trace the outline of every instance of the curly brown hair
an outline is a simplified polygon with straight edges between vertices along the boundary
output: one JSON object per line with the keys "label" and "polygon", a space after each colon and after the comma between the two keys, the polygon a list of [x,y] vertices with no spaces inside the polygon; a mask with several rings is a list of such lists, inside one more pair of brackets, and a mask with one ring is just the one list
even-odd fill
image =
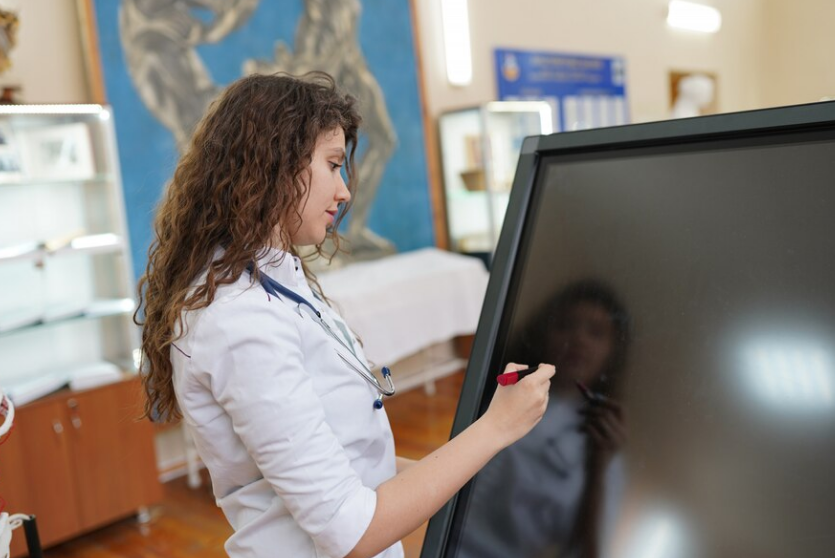
{"label": "curly brown hair", "polygon": [[[345,134],[347,153],[345,168],[348,189],[353,195],[356,179],[354,161],[360,117],[353,97],[339,91],[331,77],[318,71],[297,77],[284,74],[247,76],[233,83],[214,101],[196,128],[187,151],[182,156],[158,207],[154,224],[155,239],[149,248],[147,270],[138,283],[139,306],[133,320],[142,327],[142,381],[147,396],[143,415],[154,420],[168,421],[182,418],[173,390],[170,348],[184,328],[183,311],[208,307],[220,285],[234,283],[251,264],[257,276],[256,261],[265,256],[269,249],[277,246],[297,256],[290,239],[295,231],[285,229],[287,223],[301,223],[300,211],[306,197],[309,169],[317,139],[324,133],[341,127]],[[343,208],[329,234],[335,251],[339,249],[338,225],[348,208]],[[318,287],[314,274],[304,265],[306,277]],[[316,247],[316,254],[333,258],[333,253],[323,254],[321,245]],[[223,248],[222,256],[214,258],[217,247]]]}

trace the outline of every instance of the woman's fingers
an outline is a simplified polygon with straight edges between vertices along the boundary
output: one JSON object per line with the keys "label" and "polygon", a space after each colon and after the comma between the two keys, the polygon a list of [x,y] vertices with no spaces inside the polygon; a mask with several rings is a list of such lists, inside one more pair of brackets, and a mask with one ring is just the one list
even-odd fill
{"label": "woman's fingers", "polygon": [[522,379],[524,380],[529,380],[532,382],[536,382],[540,384],[550,383],[551,378],[555,375],[555,367],[552,365],[544,364],[540,364],[535,372]]}
{"label": "woman's fingers", "polygon": [[617,421],[621,423],[626,423],[626,414],[623,406],[619,403],[613,400],[608,399],[603,402],[603,406],[609,410],[615,416]]}
{"label": "woman's fingers", "polygon": [[611,420],[625,424],[626,420],[625,412],[622,405],[610,399],[604,399],[606,400],[593,401],[586,407],[580,411],[582,414],[586,414],[590,416],[594,415],[605,416],[609,416]]}
{"label": "woman's fingers", "polygon": [[623,413],[619,405],[617,405],[617,410],[614,406],[594,404],[580,411],[586,418],[585,426],[595,442],[608,449],[618,449],[623,446],[626,440],[626,429],[622,419]]}
{"label": "woman's fingers", "polygon": [[508,363],[504,369],[504,373],[514,372],[531,368],[536,368],[535,372],[532,373],[522,379],[530,378],[534,378],[533,380],[529,380],[529,383],[535,381],[542,383],[548,381],[555,375],[555,368],[553,365],[542,363],[536,366],[530,366],[525,364],[513,363]]}
{"label": "woman's fingers", "polygon": [[609,451],[616,449],[607,434],[604,428],[600,424],[594,423],[587,423],[585,429],[591,438],[592,438],[594,447],[600,450]]}
{"label": "woman's fingers", "polygon": [[510,362],[505,366],[504,373],[508,373],[526,369],[528,368],[528,365],[515,363]]}

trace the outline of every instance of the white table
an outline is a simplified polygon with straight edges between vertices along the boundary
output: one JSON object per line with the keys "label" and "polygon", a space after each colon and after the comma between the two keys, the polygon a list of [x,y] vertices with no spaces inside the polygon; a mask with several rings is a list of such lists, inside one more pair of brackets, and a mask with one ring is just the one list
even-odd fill
{"label": "white table", "polygon": [[473,334],[477,327],[489,275],[480,259],[432,248],[427,248],[366,262],[355,263],[340,269],[319,274],[319,280],[324,292],[350,326],[362,340],[366,355],[375,367],[391,366],[399,392],[422,383],[432,390],[432,381],[461,368],[466,363],[456,357],[450,343],[457,336]]}

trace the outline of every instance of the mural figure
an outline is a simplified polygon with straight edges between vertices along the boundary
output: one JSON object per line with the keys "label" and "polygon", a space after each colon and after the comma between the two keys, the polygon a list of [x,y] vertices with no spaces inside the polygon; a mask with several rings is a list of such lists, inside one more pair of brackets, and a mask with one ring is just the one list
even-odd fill
{"label": "mural figure", "polygon": [[[143,102],[157,119],[174,134],[180,152],[186,146],[194,127],[210,102],[222,88],[213,81],[195,48],[201,44],[218,42],[245,23],[258,6],[259,0],[123,0],[120,13],[120,36],[131,78]],[[383,92],[368,67],[358,41],[358,24],[361,7],[358,0],[305,0],[303,13],[297,25],[293,53],[282,40],[277,43],[273,60],[244,60],[243,74],[286,72],[297,75],[313,70],[326,71],[345,89],[361,100],[363,113],[364,151],[358,166],[360,186],[356,192],[346,235],[352,259],[368,259],[394,253],[395,249],[392,243],[369,230],[367,222],[386,164],[396,145],[396,134],[387,110]]]}
{"label": "mural figure", "polygon": [[395,253],[394,245],[367,229],[367,219],[387,162],[395,147],[397,138],[385,104],[384,94],[368,67],[358,42],[358,23],[361,7],[358,0],[305,0],[304,11],[296,31],[294,52],[290,53],[283,41],[277,44],[274,61],[249,61],[244,65],[245,73],[273,73],[281,70],[297,75],[318,69],[332,75],[342,88],[357,97],[362,104],[363,130],[367,145],[359,166],[359,188],[354,199],[347,234],[352,253],[359,258]]}
{"label": "mural figure", "polygon": [[[195,126],[221,88],[213,82],[195,49],[201,44],[218,42],[245,22],[254,11],[259,0],[123,0],[120,12],[120,36],[130,76],[141,99],[154,116],[174,135],[180,153],[185,148]],[[200,18],[201,12],[211,14],[213,18]]]}

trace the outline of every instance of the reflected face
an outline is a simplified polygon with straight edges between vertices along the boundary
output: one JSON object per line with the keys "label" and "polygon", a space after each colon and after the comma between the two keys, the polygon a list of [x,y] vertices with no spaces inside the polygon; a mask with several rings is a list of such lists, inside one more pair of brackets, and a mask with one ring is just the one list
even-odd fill
{"label": "reflected face", "polygon": [[615,327],[607,310],[600,305],[592,302],[579,302],[571,306],[564,320],[553,327],[548,335],[548,349],[557,369],[555,380],[559,379],[561,384],[571,385],[574,379],[589,385],[599,378],[613,353],[615,342]]}
{"label": "reflected face", "polygon": [[341,169],[345,160],[345,135],[341,127],[319,135],[309,168],[309,177],[306,181],[307,191],[300,210],[301,219],[290,227],[292,243],[297,246],[317,245],[325,240],[328,230],[333,224],[341,204],[350,200],[350,193],[343,179]]}

